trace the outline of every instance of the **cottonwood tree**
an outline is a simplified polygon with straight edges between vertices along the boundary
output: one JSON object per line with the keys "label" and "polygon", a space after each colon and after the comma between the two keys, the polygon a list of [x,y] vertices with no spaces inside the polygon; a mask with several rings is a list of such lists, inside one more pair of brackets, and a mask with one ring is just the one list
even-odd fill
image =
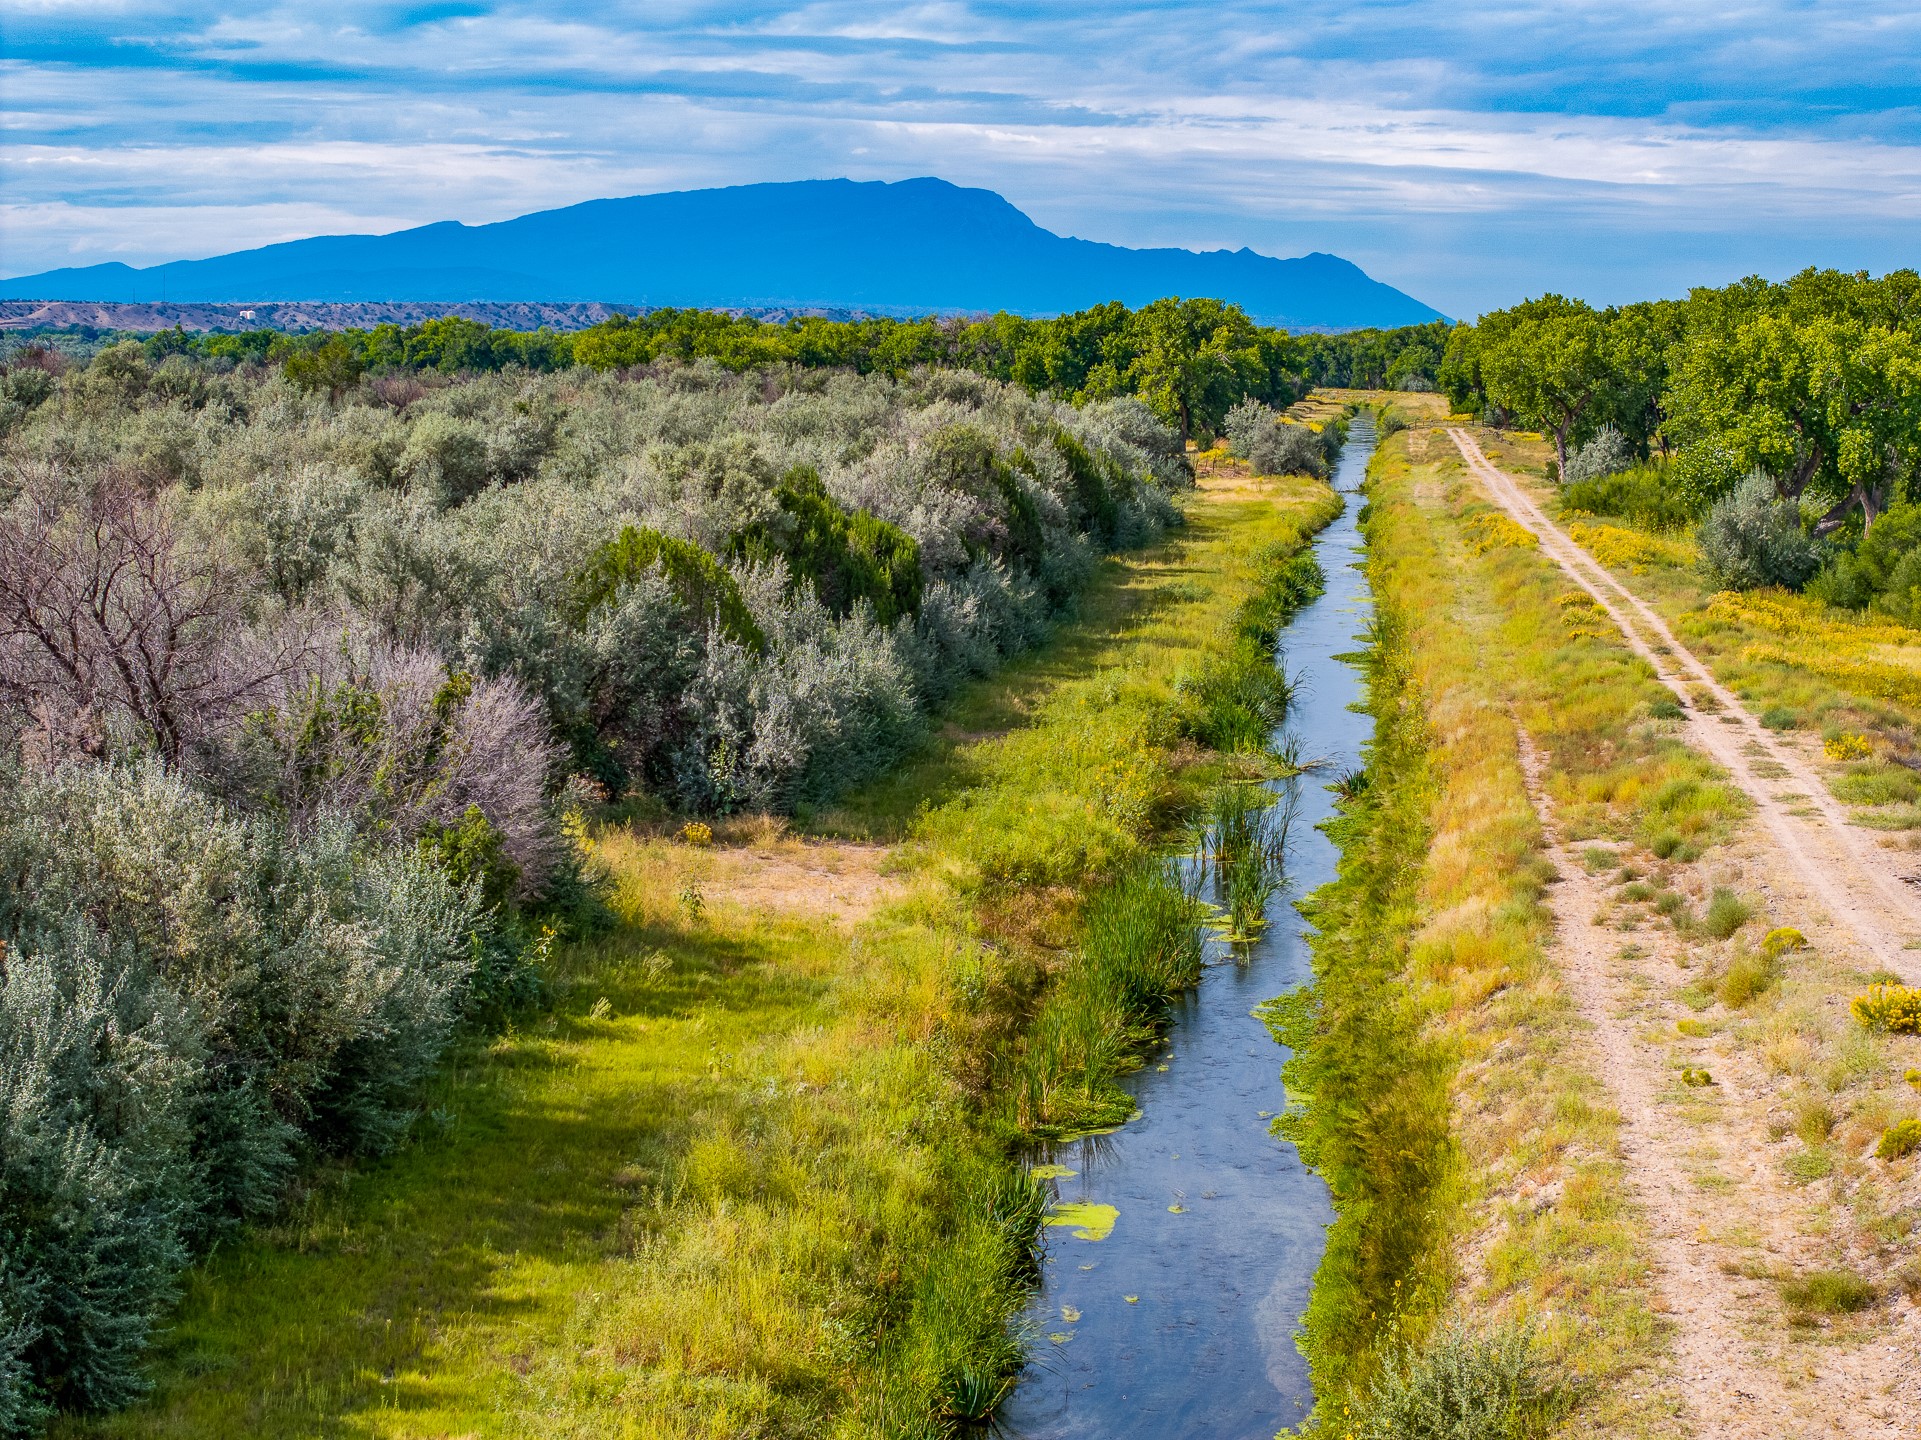
{"label": "cottonwood tree", "polygon": [[1177,423],[1183,445],[1199,431],[1215,432],[1230,406],[1247,394],[1264,390],[1267,369],[1257,328],[1238,307],[1215,300],[1168,298],[1152,302],[1136,313],[1131,326],[1137,349],[1122,378],[1164,418]]}
{"label": "cottonwood tree", "polygon": [[1484,318],[1476,344],[1480,382],[1489,401],[1522,423],[1553,433],[1561,473],[1565,473],[1570,443],[1600,407],[1597,403],[1617,375],[1609,353],[1607,318],[1582,302],[1551,294]]}
{"label": "cottonwood tree", "polygon": [[178,764],[191,748],[229,727],[271,678],[287,669],[300,645],[292,634],[254,645],[242,611],[241,578],[211,550],[189,551],[162,505],[146,492],[139,475],[119,468],[80,480],[46,467],[15,476],[20,493],[0,518],[0,693],[37,726],[52,758],[64,753],[104,754],[112,733],[128,724],[171,763]]}
{"label": "cottonwood tree", "polygon": [[1845,316],[1817,315],[1800,320],[1787,312],[1756,314],[1726,330],[1707,328],[1693,334],[1675,361],[1667,399],[1669,432],[1693,449],[1688,478],[1698,492],[1710,497],[1726,492],[1739,477],[1757,468],[1774,477],[1778,494],[1785,499],[1813,498],[1829,505],[1815,526],[1819,534],[1834,530],[1857,508],[1869,526],[1889,505],[1897,481],[1921,459],[1921,346],[1908,334]]}

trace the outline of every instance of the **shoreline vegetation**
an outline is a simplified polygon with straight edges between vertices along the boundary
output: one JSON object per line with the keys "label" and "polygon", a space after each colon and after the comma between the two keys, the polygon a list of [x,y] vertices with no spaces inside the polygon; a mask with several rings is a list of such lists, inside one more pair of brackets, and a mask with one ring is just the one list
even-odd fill
{"label": "shoreline vegetation", "polygon": [[[1468,1407],[1493,1436],[1545,1434],[1569,1408],[1613,1434],[1655,1434],[1675,1402],[1659,1380],[1661,1345],[1609,1105],[1563,983],[1546,953],[1545,864],[1513,730],[1518,718],[1550,755],[1551,786],[1588,834],[1624,842],[1675,830],[1703,849],[1723,839],[1739,808],[1692,755],[1646,723],[1660,696],[1625,648],[1583,623],[1533,549],[1469,485],[1443,436],[1422,423],[1389,437],[1371,467],[1364,518],[1378,621],[1365,654],[1376,733],[1331,830],[1343,851],[1339,878],[1303,905],[1316,926],[1314,986],[1269,1008],[1270,1025],[1294,1053],[1284,1072],[1294,1105],[1279,1126],[1330,1184],[1338,1214],[1302,1330],[1317,1393],[1315,1432],[1385,1439],[1454,1403]],[[1630,1400],[1624,1381],[1645,1371],[1650,1391]]]}
{"label": "shoreline vegetation", "polygon": [[[1319,584],[1303,548],[1340,504],[1317,479],[1260,479],[1221,455],[1200,457],[1201,487],[1168,539],[1105,562],[1070,622],[1044,646],[956,696],[927,752],[796,828],[722,816],[702,831],[667,819],[589,827],[589,866],[606,878],[614,928],[551,948],[552,1005],[461,1051],[430,1090],[422,1139],[378,1166],[320,1172],[300,1206],[190,1274],[185,1302],[158,1352],[160,1385],[152,1399],[113,1416],[56,1420],[53,1435],[532,1433],[547,1435],[938,1434],[993,1407],[1025,1355],[1013,1323],[1026,1297],[1044,1194],[1017,1159],[1029,1140],[1126,1117],[1116,1082],[1152,1037],[1163,1000],[1195,979],[1197,913],[1157,859],[1229,787],[1274,770],[1261,747],[1287,702],[1271,653],[1276,631]],[[843,875],[855,900],[833,915],[794,909],[755,885],[761,856]]]}

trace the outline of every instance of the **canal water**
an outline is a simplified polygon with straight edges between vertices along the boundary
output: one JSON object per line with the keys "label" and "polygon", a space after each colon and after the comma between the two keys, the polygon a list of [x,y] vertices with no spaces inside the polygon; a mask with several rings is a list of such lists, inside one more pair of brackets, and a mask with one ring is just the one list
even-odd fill
{"label": "canal water", "polygon": [[1326,781],[1355,765],[1372,720],[1350,706],[1363,698],[1358,671],[1337,656],[1360,649],[1371,606],[1357,524],[1358,492],[1376,438],[1369,416],[1357,416],[1333,477],[1347,507],[1314,544],[1328,587],[1282,634],[1280,662],[1300,683],[1286,731],[1299,737],[1301,757],[1325,760],[1326,767],[1291,782],[1300,809],[1287,850],[1288,885],[1269,903],[1269,928],[1237,954],[1212,939],[1204,979],[1175,1006],[1165,1049],[1129,1080],[1139,1113],[1116,1133],[1059,1144],[1042,1157],[1060,1205],[1113,1206],[1112,1225],[1047,1226],[1043,1278],[1028,1314],[1031,1360],[999,1414],[1000,1431],[1015,1440],[1266,1440],[1304,1417],[1312,1402],[1306,1366],[1293,1341],[1332,1215],[1325,1186],[1268,1127],[1286,1102],[1279,1071],[1286,1054],[1252,1012],[1260,1003],[1311,979],[1304,924],[1292,902],[1333,877],[1337,854],[1317,825],[1333,812]]}

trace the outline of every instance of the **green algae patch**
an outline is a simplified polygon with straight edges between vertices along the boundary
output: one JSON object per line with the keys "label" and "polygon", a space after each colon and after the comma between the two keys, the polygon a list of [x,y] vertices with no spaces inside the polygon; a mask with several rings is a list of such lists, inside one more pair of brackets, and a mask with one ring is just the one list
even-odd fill
{"label": "green algae patch", "polygon": [[1053,1213],[1045,1217],[1044,1223],[1050,1226],[1073,1226],[1073,1238],[1096,1242],[1105,1240],[1111,1234],[1118,1217],[1118,1209],[1112,1205],[1081,1202],[1060,1202],[1051,1207]]}
{"label": "green algae patch", "polygon": [[1077,1176],[1080,1172],[1067,1166],[1056,1164],[1046,1164],[1034,1167],[1029,1172],[1034,1179],[1043,1181],[1069,1178]]}

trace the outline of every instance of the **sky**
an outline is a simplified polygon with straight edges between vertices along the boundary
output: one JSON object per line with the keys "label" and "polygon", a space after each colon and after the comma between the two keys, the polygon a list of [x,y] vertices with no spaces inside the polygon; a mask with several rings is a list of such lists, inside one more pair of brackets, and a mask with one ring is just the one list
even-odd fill
{"label": "sky", "polygon": [[1913,0],[1475,4],[1475,0],[1103,0],[1099,3],[780,3],[520,4],[470,0],[394,5],[355,0],[256,5],[0,0],[0,274],[111,260],[141,265],[318,234],[383,232],[447,218],[479,223],[592,198],[756,181],[932,175],[1000,192],[1050,230],[1122,244],[1336,253],[1451,315],[1468,317],[1549,290],[1613,304],[1812,265],[1878,271],[1921,264],[1921,12]]}

